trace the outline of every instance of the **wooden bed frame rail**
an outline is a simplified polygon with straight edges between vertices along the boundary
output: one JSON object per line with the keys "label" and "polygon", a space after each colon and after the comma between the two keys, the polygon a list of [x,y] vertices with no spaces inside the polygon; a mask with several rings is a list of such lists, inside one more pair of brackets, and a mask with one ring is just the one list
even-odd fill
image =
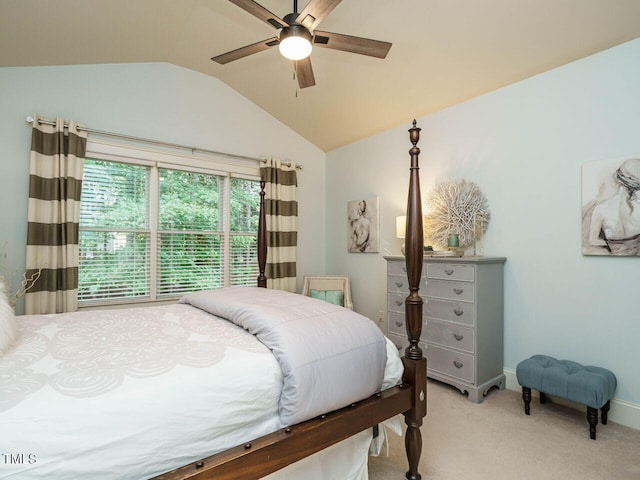
{"label": "wooden bed frame rail", "polygon": [[386,390],[358,403],[299,424],[285,428],[191,464],[159,477],[164,480],[216,480],[259,479],[284,467],[343,440],[389,418],[389,411],[402,412],[412,407],[412,389],[404,384]]}
{"label": "wooden bed frame rail", "polygon": [[[411,160],[405,243],[407,273],[410,293],[405,301],[407,330],[409,344],[402,359],[404,367],[403,383],[378,393],[369,398],[311,420],[282,429],[156,477],[154,480],[229,480],[233,479],[256,480],[341,441],[398,414],[404,414],[406,426],[405,445],[409,468],[405,475],[408,480],[419,480],[418,466],[422,449],[421,424],[426,412],[426,361],[418,344],[421,335],[423,302],[419,294],[419,289],[423,257],[423,239],[421,199],[419,177],[419,156],[420,150],[417,146],[421,130],[413,120],[413,126],[409,130],[412,146],[410,150]],[[264,202],[264,182],[261,182],[260,209],[258,236],[259,287],[266,287],[266,228]]]}

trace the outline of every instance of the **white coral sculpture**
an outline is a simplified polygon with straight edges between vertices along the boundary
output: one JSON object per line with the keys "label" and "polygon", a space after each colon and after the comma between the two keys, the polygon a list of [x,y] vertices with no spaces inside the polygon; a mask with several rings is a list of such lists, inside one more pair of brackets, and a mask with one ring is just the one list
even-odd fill
{"label": "white coral sculpture", "polygon": [[447,247],[449,234],[458,234],[460,247],[466,247],[472,245],[474,240],[474,235],[483,234],[487,230],[490,214],[487,201],[477,185],[473,182],[462,179],[444,181],[436,185],[426,198],[425,235],[435,246]]}

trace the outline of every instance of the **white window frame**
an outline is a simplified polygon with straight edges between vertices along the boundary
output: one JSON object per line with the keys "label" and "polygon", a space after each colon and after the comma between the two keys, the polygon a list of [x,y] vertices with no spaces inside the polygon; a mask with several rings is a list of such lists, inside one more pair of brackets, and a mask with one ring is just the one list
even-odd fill
{"label": "white window frame", "polygon": [[[148,189],[150,198],[149,207],[149,238],[157,238],[159,230],[159,169],[164,168],[225,177],[224,213],[221,227],[224,240],[224,286],[229,286],[230,278],[230,250],[231,246],[230,217],[230,181],[232,177],[249,180],[260,181],[259,162],[235,160],[213,155],[205,155],[195,150],[190,156],[177,152],[144,148],[137,145],[122,144],[99,140],[87,141],[86,158],[151,167],[150,183]],[[103,308],[107,306],[118,308],[136,305],[174,303],[181,295],[157,298],[157,240],[151,240],[149,254],[151,260],[149,269],[150,287],[149,296],[141,299],[134,298],[85,301],[79,303],[78,309]]]}

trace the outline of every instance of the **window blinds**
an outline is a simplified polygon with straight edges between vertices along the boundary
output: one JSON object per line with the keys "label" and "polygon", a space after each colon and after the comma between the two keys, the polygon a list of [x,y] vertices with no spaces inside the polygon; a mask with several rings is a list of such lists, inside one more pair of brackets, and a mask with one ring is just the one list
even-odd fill
{"label": "window blinds", "polygon": [[231,286],[254,285],[258,276],[257,255],[257,231],[259,200],[259,181],[215,174],[87,159],[82,193],[80,235],[79,302],[129,301],[143,298],[153,300],[180,296],[187,292]]}

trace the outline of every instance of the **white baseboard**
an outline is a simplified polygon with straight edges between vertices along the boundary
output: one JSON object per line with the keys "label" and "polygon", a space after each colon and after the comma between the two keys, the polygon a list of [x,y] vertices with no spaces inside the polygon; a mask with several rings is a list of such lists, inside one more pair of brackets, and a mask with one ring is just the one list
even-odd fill
{"label": "white baseboard", "polygon": [[[636,429],[640,429],[640,405],[616,399],[615,397],[611,399],[611,407],[608,415],[608,419],[616,423]],[[506,387],[507,389],[521,392],[521,387],[517,380],[515,370],[508,369],[504,369],[504,373],[506,378]],[[584,406],[576,403],[567,401],[561,398],[553,397],[554,402],[564,406],[567,406],[581,411],[586,410]],[[532,389],[532,396],[538,398],[538,392]]]}

